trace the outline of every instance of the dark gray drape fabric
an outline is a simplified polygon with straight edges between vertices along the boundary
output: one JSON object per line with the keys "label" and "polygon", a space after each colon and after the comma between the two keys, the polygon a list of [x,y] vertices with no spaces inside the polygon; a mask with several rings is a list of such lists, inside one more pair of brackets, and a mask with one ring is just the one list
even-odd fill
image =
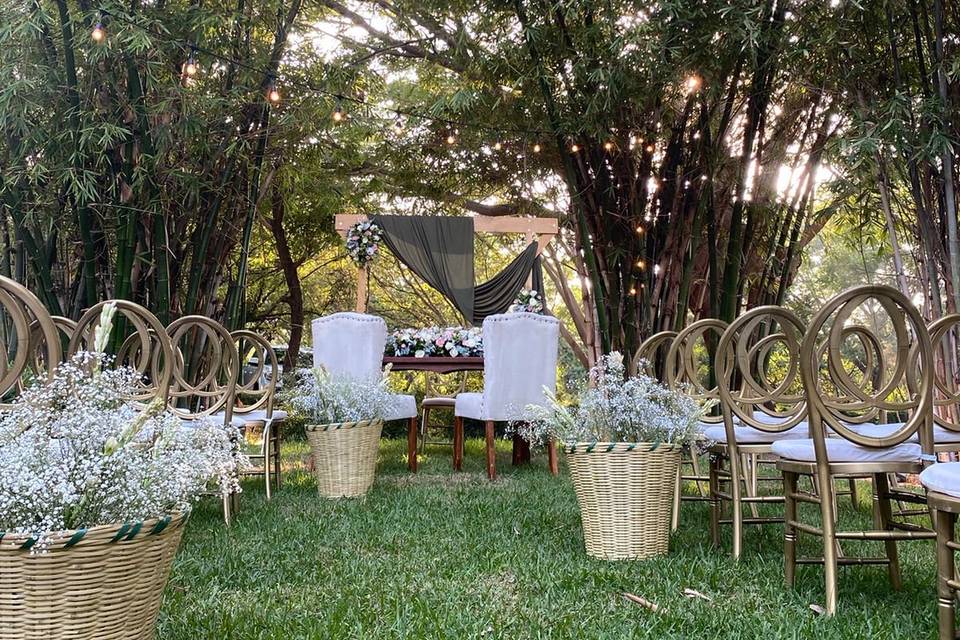
{"label": "dark gray drape fabric", "polygon": [[475,290],[474,309],[472,320],[475,325],[480,325],[487,316],[506,312],[516,298],[517,294],[525,285],[528,276],[533,270],[533,288],[539,292],[543,293],[543,279],[537,252],[538,244],[534,241],[515,259],[500,272],[488,281],[477,286]]}
{"label": "dark gray drape fabric", "polygon": [[372,220],[382,228],[386,245],[397,258],[432,287],[444,294],[467,319],[474,318],[474,226],[472,217],[431,216],[406,216],[376,215]]}

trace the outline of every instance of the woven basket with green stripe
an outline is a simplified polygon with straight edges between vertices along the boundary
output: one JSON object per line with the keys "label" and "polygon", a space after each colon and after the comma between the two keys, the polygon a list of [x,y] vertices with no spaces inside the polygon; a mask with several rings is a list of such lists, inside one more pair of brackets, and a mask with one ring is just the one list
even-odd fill
{"label": "woven basket with green stripe", "polygon": [[154,637],[157,615],[186,518],[182,513],[159,519],[95,527],[57,533],[42,551],[34,538],[0,533],[0,640],[148,640]]}
{"label": "woven basket with green stripe", "polygon": [[682,447],[675,444],[594,442],[569,444],[562,447],[568,458],[570,472],[580,508],[587,555],[608,560],[641,559],[668,552],[672,503]]}
{"label": "woven basket with green stripe", "polygon": [[306,425],[305,430],[312,454],[319,495],[331,498],[364,496],[374,482],[383,420],[319,425]]}

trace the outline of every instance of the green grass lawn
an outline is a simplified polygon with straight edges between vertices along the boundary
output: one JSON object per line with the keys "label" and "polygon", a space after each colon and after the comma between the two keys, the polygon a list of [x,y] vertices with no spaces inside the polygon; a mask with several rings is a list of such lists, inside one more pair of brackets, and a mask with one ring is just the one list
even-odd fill
{"label": "green grass lawn", "polygon": [[[550,477],[542,453],[526,468],[509,467],[509,444],[503,441],[497,457],[501,476],[492,484],[484,478],[481,442],[469,439],[464,473],[451,472],[449,448],[429,449],[417,476],[406,472],[403,441],[383,440],[377,482],[365,499],[329,501],[318,498],[312,478],[301,466],[307,446],[295,442],[285,447],[286,485],[267,503],[259,480],[247,480],[235,526],[224,528],[215,501],[203,501],[193,513],[176,561],[159,620],[160,640],[215,638],[271,639],[328,638],[863,638],[919,639],[936,637],[935,572],[932,542],[900,543],[905,588],[891,592],[884,567],[841,568],[839,614],[833,619],[815,616],[808,605],[822,601],[822,575],[820,567],[800,567],[797,590],[785,590],[782,577],[782,527],[747,530],[745,558],[738,563],[708,544],[706,503],[685,503],[680,533],[673,538],[669,555],[648,561],[604,562],[585,556],[575,496],[568,476]],[[657,614],[621,598],[623,591],[641,595],[662,607]],[[848,505],[840,518],[869,520],[868,495],[857,514]],[[685,588],[695,589],[713,600],[688,599],[681,594]]]}

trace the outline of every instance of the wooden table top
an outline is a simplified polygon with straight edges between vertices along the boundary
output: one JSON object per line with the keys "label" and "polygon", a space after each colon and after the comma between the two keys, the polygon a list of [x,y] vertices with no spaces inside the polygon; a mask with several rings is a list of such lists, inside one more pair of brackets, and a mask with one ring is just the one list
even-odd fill
{"label": "wooden table top", "polygon": [[383,361],[384,365],[391,364],[393,371],[428,371],[438,373],[449,373],[465,371],[483,371],[484,357],[474,356],[450,357],[442,357],[384,356]]}

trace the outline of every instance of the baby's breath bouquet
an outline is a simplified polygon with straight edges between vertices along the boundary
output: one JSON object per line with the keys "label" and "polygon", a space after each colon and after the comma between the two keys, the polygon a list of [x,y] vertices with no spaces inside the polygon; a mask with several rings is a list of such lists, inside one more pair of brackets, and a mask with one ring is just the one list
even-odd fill
{"label": "baby's breath bouquet", "polygon": [[[223,426],[203,421],[187,430],[176,416],[168,412],[161,398],[141,410],[128,399],[138,390],[139,374],[131,368],[106,369],[108,358],[102,354],[82,352],[58,367],[52,381],[42,380],[27,388],[12,407],[0,414],[0,531],[29,536],[36,541],[33,549],[41,551],[53,532],[150,519],[188,510],[213,480],[226,492],[240,490],[235,481],[237,468],[242,462]],[[111,310],[106,312],[106,330],[97,332],[94,343],[101,348],[108,340]]]}
{"label": "baby's breath bouquet", "polygon": [[345,375],[332,374],[323,367],[317,367],[310,374],[302,377],[284,394],[286,404],[297,414],[306,419],[308,423],[320,425],[377,420],[383,419],[395,398],[390,392],[387,386],[387,373],[378,381],[369,381]]}
{"label": "baby's breath bouquet", "polygon": [[653,378],[640,374],[627,378],[623,357],[619,352],[614,352],[601,358],[589,372],[589,385],[580,390],[576,403],[571,406],[565,405],[550,393],[546,406],[532,405],[525,409],[525,422],[516,427],[518,434],[533,442],[542,442],[549,438],[563,443],[602,442],[638,442],[686,444],[694,442],[699,432],[698,423],[710,408],[682,391],[669,389]]}

